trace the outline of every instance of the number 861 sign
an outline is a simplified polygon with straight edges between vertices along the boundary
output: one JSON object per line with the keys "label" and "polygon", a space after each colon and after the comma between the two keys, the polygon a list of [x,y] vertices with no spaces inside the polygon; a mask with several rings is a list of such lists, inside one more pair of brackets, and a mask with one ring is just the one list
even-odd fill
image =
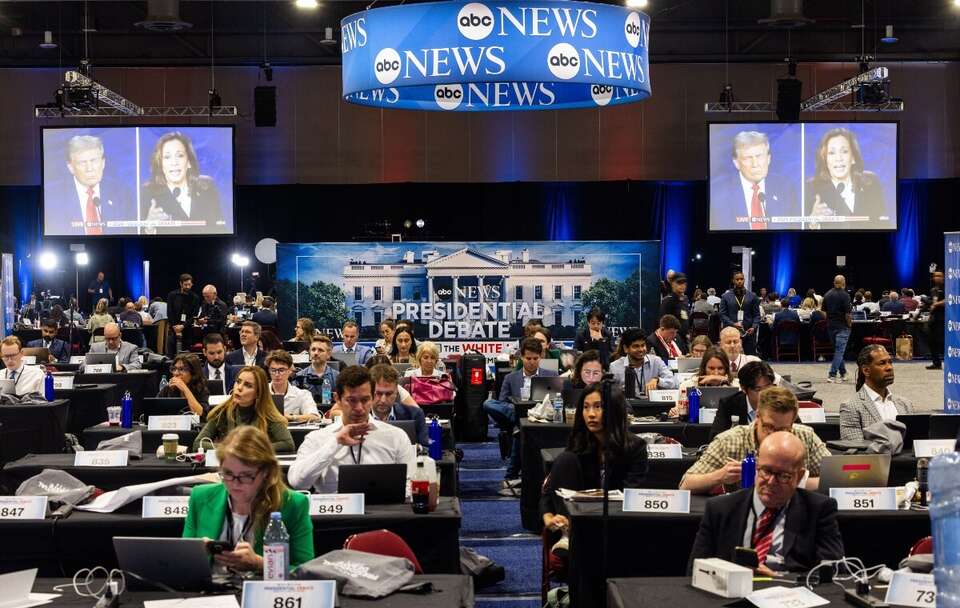
{"label": "number 861 sign", "polygon": [[247,581],[243,583],[242,608],[334,608],[336,596],[336,581],[319,580],[305,581]]}

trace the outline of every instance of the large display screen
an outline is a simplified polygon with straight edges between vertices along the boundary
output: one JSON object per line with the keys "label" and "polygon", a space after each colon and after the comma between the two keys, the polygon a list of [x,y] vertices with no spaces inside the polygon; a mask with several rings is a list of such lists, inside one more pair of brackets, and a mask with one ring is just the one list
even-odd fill
{"label": "large display screen", "polygon": [[710,231],[791,230],[891,230],[897,228],[898,123],[832,123],[713,123],[709,125],[709,172]]}
{"label": "large display screen", "polygon": [[45,236],[207,235],[233,234],[234,230],[234,197],[233,126],[142,126],[121,127],[44,128],[42,132],[43,150],[43,207]]}

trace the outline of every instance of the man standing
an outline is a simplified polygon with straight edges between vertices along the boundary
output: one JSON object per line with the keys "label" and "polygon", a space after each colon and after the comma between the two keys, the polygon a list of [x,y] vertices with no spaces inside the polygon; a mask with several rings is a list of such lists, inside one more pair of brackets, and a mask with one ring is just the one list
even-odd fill
{"label": "man standing", "polygon": [[193,279],[190,274],[184,273],[179,276],[179,289],[170,292],[167,297],[168,329],[167,350],[168,354],[176,354],[178,348],[177,341],[181,341],[181,346],[187,345],[190,338],[190,329],[200,309],[200,297],[192,291]]}
{"label": "man standing", "polygon": [[370,374],[374,384],[374,402],[372,413],[377,419],[383,422],[406,420],[412,420],[415,424],[415,433],[418,443],[428,449],[430,442],[424,412],[421,408],[402,404],[399,399],[398,384],[400,378],[398,371],[390,364],[377,364],[370,369]]}
{"label": "man standing", "polygon": [[311,365],[299,371],[296,375],[297,382],[303,388],[311,392],[316,403],[323,403],[323,381],[327,379],[332,393],[337,381],[338,371],[328,364],[333,346],[328,336],[324,335],[314,335],[311,339],[309,350]]}
{"label": "man standing", "polygon": [[672,389],[678,386],[676,378],[662,359],[655,355],[647,353],[647,342],[642,330],[638,328],[629,328],[621,337],[621,343],[627,355],[611,363],[609,371],[623,388],[626,397],[632,398],[656,389]]}
{"label": "man standing", "polygon": [[203,374],[206,380],[220,382],[222,388],[220,394],[228,395],[233,388],[236,376],[236,368],[225,363],[225,350],[222,335],[214,333],[210,333],[203,337],[203,352],[205,363],[203,367]]}
{"label": "man standing", "polygon": [[262,299],[262,307],[252,315],[252,320],[258,323],[262,326],[275,327],[277,326],[277,316],[274,298],[267,296]]}
{"label": "man standing", "polygon": [[99,271],[95,280],[91,281],[87,288],[87,292],[91,298],[91,309],[102,298],[106,298],[109,303],[113,301],[112,289],[108,281],[105,280],[105,275],[103,271]]}
{"label": "man standing", "polygon": [[27,343],[27,348],[44,348],[48,349],[49,355],[49,363],[53,363],[58,362],[65,363],[70,359],[69,347],[65,341],[56,338],[58,329],[56,321],[48,318],[43,321],[41,325],[42,338]]}
{"label": "man standing", "polygon": [[116,362],[115,367],[118,372],[123,372],[141,369],[141,362],[136,345],[122,340],[120,326],[115,323],[109,323],[104,328],[104,340],[93,344],[87,354],[116,354]]}
{"label": "man standing", "polygon": [[289,468],[287,478],[292,488],[305,490],[312,488],[318,493],[336,493],[338,489],[339,466],[343,464],[408,464],[414,454],[405,432],[370,416],[373,405],[373,382],[367,369],[361,366],[349,366],[338,375],[336,389],[343,414],[332,424],[322,429],[309,433],[298,450],[295,462]]}
{"label": "man standing", "polygon": [[217,295],[217,290],[215,286],[208,284],[202,290],[202,296],[203,300],[201,304],[199,317],[196,321],[197,326],[201,328],[201,332],[205,335],[209,333],[215,333],[222,334],[228,310],[226,303],[219,299]]}
{"label": "man standing", "polygon": [[24,364],[23,359],[21,341],[15,336],[9,336],[0,341],[0,353],[4,366],[2,378],[13,385],[12,392],[17,396],[35,394],[44,395],[44,373],[40,366],[29,366]]}
{"label": "man standing", "polygon": [[257,366],[264,367],[264,363],[266,354],[259,346],[259,340],[261,332],[261,328],[259,324],[251,321],[246,321],[241,324],[239,332],[239,338],[241,347],[229,353],[225,359],[227,364],[241,366]]}
{"label": "man standing", "polygon": [[708,500],[690,556],[688,570],[692,571],[694,559],[715,557],[733,562],[736,547],[747,547],[756,550],[758,560],[757,575],[772,576],[774,572],[805,572],[826,560],[838,560],[845,554],[838,525],[836,500],[825,495],[796,488],[805,473],[805,448],[800,439],[789,432],[776,432],[769,435],[760,446],[757,462],[755,487],[744,489]]}
{"label": "man standing", "polygon": [[828,382],[845,382],[847,378],[844,356],[852,325],[852,304],[851,299],[845,288],[845,276],[837,275],[834,279],[834,287],[824,295],[822,308],[827,316],[828,324],[828,333],[834,348],[833,360],[828,375]]}
{"label": "man standing", "polygon": [[756,355],[756,332],[759,326],[761,318],[759,298],[745,286],[745,277],[743,272],[737,271],[732,276],[732,287],[722,295],[719,310],[723,327],[735,327],[741,332],[744,352],[749,355]]}
{"label": "man standing", "polygon": [[687,278],[685,274],[681,272],[677,272],[669,282],[670,289],[670,293],[661,300],[659,311],[659,316],[661,319],[666,315],[671,315],[679,321],[679,333],[681,341],[685,342],[688,334],[689,314],[689,302],[687,296],[685,295],[687,287]]}
{"label": "man standing", "polygon": [[359,330],[358,324],[352,321],[348,321],[343,325],[342,332],[342,344],[334,347],[333,353],[353,353],[356,357],[356,363],[359,365],[365,365],[374,352],[370,347],[358,344]]}
{"label": "man standing", "polygon": [[937,271],[932,274],[932,287],[930,291],[930,315],[927,327],[928,331],[932,362],[926,369],[941,370],[944,346],[945,300],[944,289],[944,272]]}
{"label": "man standing", "polygon": [[910,400],[892,394],[888,387],[894,383],[893,359],[882,345],[867,345],[861,350],[857,360],[858,370],[856,396],[848,402],[842,403],[840,409],[840,426],[841,440],[864,440],[863,429],[881,421],[896,420],[898,415],[916,413]]}

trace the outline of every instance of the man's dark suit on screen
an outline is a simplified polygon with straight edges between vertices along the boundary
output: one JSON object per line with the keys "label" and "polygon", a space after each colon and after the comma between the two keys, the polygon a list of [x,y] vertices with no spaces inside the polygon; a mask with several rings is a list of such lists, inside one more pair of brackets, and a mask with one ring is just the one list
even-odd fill
{"label": "man's dark suit on screen", "polygon": [[[78,195],[76,181],[72,178],[60,180],[44,188],[44,201],[45,233],[49,235],[85,235],[83,210],[86,200],[81,201]],[[103,234],[137,234],[137,227],[127,228],[107,227],[110,221],[137,221],[136,205],[132,191],[117,180],[106,178],[99,183],[99,211]]]}
{"label": "man's dark suit on screen", "polygon": [[[748,217],[746,201],[740,173],[734,171],[732,175],[726,175],[710,181],[710,230],[751,230],[750,221],[738,222],[737,218]],[[782,216],[797,217],[801,215],[801,206],[796,183],[778,175],[768,174],[761,184],[762,202],[765,208],[767,217]],[[777,223],[769,222],[768,229],[800,228],[800,223]]]}

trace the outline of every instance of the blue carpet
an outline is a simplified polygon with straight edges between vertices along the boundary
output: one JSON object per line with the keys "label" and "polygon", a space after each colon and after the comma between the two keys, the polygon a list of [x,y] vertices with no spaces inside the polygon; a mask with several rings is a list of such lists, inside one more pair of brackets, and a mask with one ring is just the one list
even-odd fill
{"label": "blue carpet", "polygon": [[461,463],[461,469],[503,468],[508,463],[500,457],[499,444],[487,442],[489,443],[467,444],[458,444],[458,447],[462,449],[464,453],[464,457]]}
{"label": "blue carpet", "polygon": [[541,564],[540,553],[540,538],[532,536],[528,538],[520,538],[481,540],[461,539],[461,545],[472,548],[505,568],[506,578],[496,585],[482,589],[477,593],[502,595],[539,594]]}
{"label": "blue carpet", "polygon": [[515,534],[525,533],[520,521],[519,506],[519,500],[466,500],[462,502],[463,518],[461,528],[461,538],[490,537],[503,537]]}
{"label": "blue carpet", "polygon": [[476,608],[540,608],[539,595],[534,599],[525,600],[517,599],[504,599],[502,600],[489,598],[485,598],[481,595],[477,595],[475,603]]}

